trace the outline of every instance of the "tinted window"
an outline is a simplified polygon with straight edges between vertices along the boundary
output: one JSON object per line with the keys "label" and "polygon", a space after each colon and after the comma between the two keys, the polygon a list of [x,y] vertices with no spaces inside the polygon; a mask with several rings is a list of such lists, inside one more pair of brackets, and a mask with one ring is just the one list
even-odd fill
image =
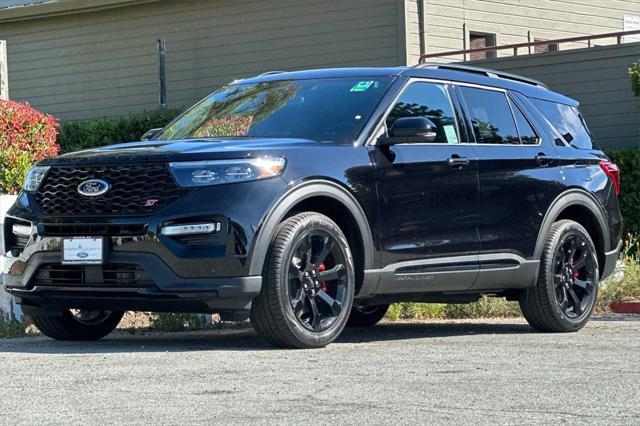
{"label": "tinted window", "polygon": [[563,136],[565,140],[573,146],[583,149],[593,149],[592,137],[581,115],[577,109],[571,106],[550,101],[546,101],[537,99],[530,99],[534,104],[552,124]]}
{"label": "tinted window", "polygon": [[445,85],[432,83],[413,83],[405,90],[392,110],[387,118],[386,124],[389,129],[398,118],[407,117],[417,117],[419,116],[427,118],[435,124],[437,129],[437,135],[434,143],[459,143],[459,138],[455,118],[447,90]]}
{"label": "tinted window", "polygon": [[270,81],[246,84],[241,83],[225,86],[199,103],[168,126],[156,139],[162,140],[252,137],[259,138],[300,138],[349,144],[353,143],[389,85],[390,78],[342,78]]}
{"label": "tinted window", "polygon": [[520,138],[521,143],[527,145],[534,145],[538,143],[538,137],[534,130],[527,119],[518,107],[512,104],[514,108],[512,108],[516,121]]}
{"label": "tinted window", "polygon": [[519,144],[518,134],[511,110],[505,94],[501,92],[461,86],[461,89],[465,102],[471,116],[472,124],[477,143],[484,144]]}

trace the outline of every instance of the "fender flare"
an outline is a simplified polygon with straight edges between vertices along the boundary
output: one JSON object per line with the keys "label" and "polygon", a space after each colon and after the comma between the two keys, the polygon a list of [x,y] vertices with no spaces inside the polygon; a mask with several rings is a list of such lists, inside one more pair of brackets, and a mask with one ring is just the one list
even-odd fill
{"label": "fender flare", "polygon": [[276,234],[279,225],[293,206],[306,199],[318,196],[329,197],[339,202],[347,208],[355,220],[361,235],[364,250],[363,257],[365,270],[372,269],[374,264],[374,250],[373,239],[370,226],[363,209],[351,193],[341,186],[331,181],[318,179],[304,182],[288,190],[275,204],[264,218],[258,228],[251,253],[249,271],[249,275],[262,275],[264,264],[271,243]]}
{"label": "fender flare", "polygon": [[610,232],[604,211],[597,199],[591,194],[583,190],[577,189],[571,189],[562,193],[552,202],[545,215],[540,228],[534,252],[534,259],[538,260],[541,259],[546,238],[551,227],[563,211],[568,207],[577,205],[586,208],[591,214],[597,223],[603,245],[604,253],[611,250]]}

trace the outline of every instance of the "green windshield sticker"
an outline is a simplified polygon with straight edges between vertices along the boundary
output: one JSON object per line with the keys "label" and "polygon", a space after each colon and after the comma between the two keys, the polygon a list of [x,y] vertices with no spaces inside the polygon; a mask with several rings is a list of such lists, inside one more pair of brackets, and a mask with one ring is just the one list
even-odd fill
{"label": "green windshield sticker", "polygon": [[444,128],[445,135],[449,144],[457,144],[458,140],[456,130],[454,126],[452,125],[445,125]]}
{"label": "green windshield sticker", "polygon": [[369,89],[374,83],[374,81],[360,81],[355,85],[351,88],[350,92],[363,92]]}

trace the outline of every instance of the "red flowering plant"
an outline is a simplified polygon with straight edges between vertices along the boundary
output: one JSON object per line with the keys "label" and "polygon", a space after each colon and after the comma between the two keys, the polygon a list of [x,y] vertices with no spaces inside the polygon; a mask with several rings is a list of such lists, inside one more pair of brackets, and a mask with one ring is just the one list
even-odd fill
{"label": "red flowering plant", "polygon": [[36,162],[46,157],[58,155],[59,146],[56,142],[58,122],[55,117],[40,112],[32,107],[27,103],[20,103],[12,101],[0,100],[0,193],[14,193],[18,191],[29,168]]}

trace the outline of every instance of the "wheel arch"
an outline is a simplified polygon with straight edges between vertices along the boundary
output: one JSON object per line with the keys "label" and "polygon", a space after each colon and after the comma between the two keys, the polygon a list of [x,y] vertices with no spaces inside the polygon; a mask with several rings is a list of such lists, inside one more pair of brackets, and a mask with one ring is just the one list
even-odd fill
{"label": "wheel arch", "polygon": [[583,190],[577,189],[571,189],[562,193],[553,201],[544,218],[540,229],[535,248],[534,255],[534,259],[540,259],[544,248],[546,237],[552,225],[557,221],[563,219],[569,219],[581,224],[591,236],[596,247],[600,272],[602,272],[604,265],[605,253],[611,250],[610,233],[605,214],[597,199],[591,194]]}
{"label": "wheel arch", "polygon": [[[361,271],[372,269],[374,265],[374,249],[371,228],[362,207],[348,190],[338,184],[331,181],[318,179],[304,182],[292,188],[279,199],[261,222],[252,248],[249,269],[250,275],[261,275],[270,245],[278,230],[278,226],[282,221],[305,208],[311,208],[315,211],[325,214],[334,220],[342,229],[351,244],[355,241],[358,245],[352,249],[360,250],[360,253],[353,253],[355,262],[360,255],[360,265]],[[339,207],[345,208],[347,215],[339,217],[334,214],[328,214]],[[322,200],[326,200],[327,207],[318,209],[313,207],[321,205]]]}

